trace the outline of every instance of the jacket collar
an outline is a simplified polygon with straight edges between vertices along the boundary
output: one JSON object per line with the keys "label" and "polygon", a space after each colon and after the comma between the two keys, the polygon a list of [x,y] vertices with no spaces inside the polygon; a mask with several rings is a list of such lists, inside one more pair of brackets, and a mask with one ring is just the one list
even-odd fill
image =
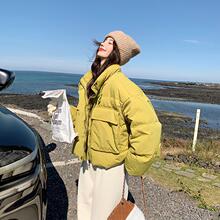
{"label": "jacket collar", "polygon": [[[97,94],[99,90],[107,79],[115,73],[119,71],[121,71],[120,66],[121,65],[115,64],[112,65],[106,68],[96,80],[92,86],[91,89],[95,92],[93,93]],[[92,79],[92,71],[90,70],[81,78],[80,82],[85,89],[87,87],[87,83]]]}

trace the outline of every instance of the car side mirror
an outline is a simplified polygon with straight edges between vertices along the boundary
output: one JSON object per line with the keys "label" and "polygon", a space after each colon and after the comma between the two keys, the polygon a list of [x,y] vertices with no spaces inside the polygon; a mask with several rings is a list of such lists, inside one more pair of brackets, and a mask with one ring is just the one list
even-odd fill
{"label": "car side mirror", "polygon": [[15,74],[14,72],[3,69],[0,68],[0,91],[10,86],[13,82],[15,78]]}

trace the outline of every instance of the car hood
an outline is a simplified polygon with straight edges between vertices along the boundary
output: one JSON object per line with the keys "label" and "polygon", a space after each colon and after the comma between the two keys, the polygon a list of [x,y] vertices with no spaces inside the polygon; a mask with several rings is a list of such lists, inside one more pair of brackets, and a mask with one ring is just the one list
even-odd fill
{"label": "car hood", "polygon": [[34,132],[28,124],[26,123],[15,114],[10,111],[6,108],[4,106],[0,105],[0,151],[7,151],[11,149],[23,150],[27,151],[32,152],[35,150],[37,141]]}

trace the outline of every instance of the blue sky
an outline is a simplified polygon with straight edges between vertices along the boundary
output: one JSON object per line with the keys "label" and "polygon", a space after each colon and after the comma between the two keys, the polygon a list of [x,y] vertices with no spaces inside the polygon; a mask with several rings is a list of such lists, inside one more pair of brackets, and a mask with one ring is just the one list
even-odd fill
{"label": "blue sky", "polygon": [[1,29],[0,38],[0,67],[16,70],[42,70],[75,73],[82,74],[90,68],[95,50],[92,40],[96,39],[101,41],[106,34],[114,30],[121,30],[133,37],[141,47],[141,53],[122,67],[123,72],[130,77],[144,78],[162,80],[174,80],[208,82],[220,82],[220,0],[214,0],[138,0],[134,1],[128,0],[91,1],[57,0],[40,0],[36,1],[30,0],[9,0],[0,2],[0,25]]}

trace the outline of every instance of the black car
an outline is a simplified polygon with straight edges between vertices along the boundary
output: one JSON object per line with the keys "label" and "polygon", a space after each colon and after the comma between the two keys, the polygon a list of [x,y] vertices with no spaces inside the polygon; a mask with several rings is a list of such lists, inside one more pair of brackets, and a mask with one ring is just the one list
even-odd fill
{"label": "black car", "polygon": [[[44,152],[45,144],[38,132],[15,114],[10,111],[0,104],[0,220],[46,220],[47,200],[46,192],[47,190],[47,175]],[[12,83],[15,77],[14,73],[6,70],[0,69],[0,90],[4,89]]]}

